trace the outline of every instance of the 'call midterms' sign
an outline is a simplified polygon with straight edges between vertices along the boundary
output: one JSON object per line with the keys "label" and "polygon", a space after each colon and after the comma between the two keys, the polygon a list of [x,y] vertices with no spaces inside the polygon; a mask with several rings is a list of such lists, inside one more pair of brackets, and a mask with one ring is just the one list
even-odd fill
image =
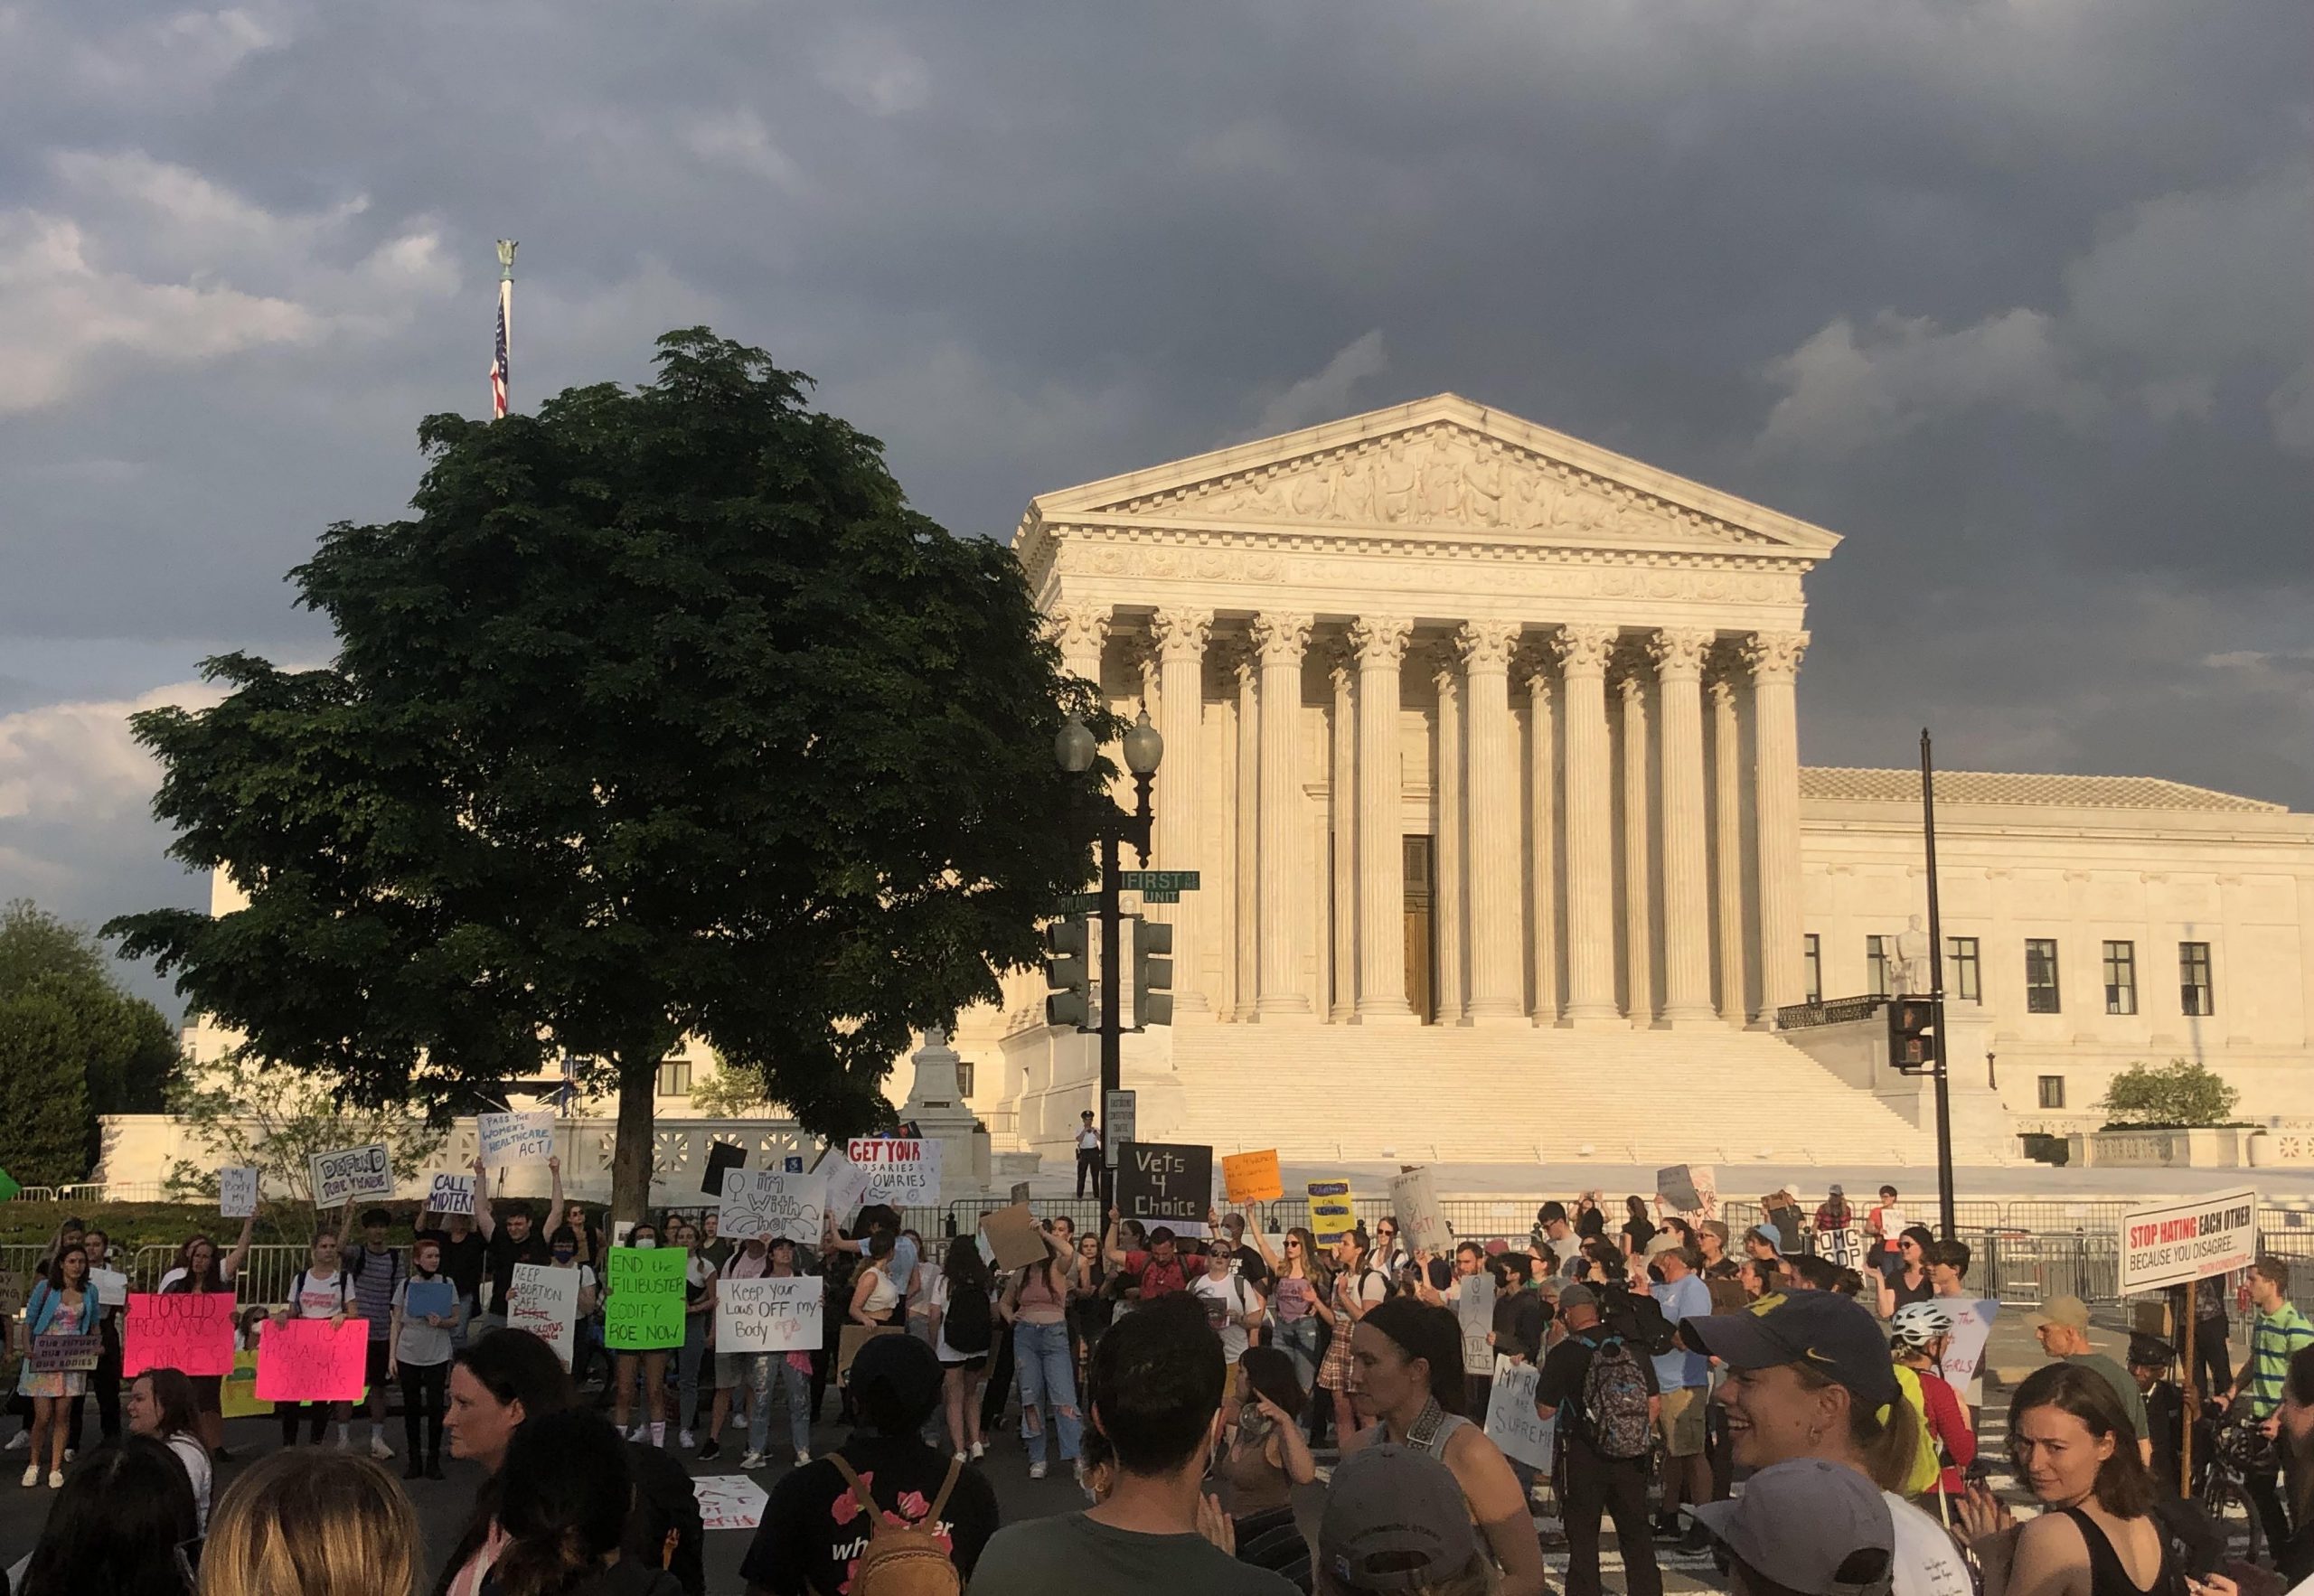
{"label": "'call midterms' sign", "polygon": [[2130,1213],[2121,1225],[2120,1290],[2124,1295],[2190,1282],[2248,1267],[2256,1258],[2256,1190],[2245,1188]]}

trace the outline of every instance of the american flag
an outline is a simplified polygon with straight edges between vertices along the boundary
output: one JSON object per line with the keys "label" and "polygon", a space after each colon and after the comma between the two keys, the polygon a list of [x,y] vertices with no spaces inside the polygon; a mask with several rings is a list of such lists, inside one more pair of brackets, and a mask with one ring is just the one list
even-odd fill
{"label": "american flag", "polygon": [[502,283],[497,315],[494,353],[489,374],[492,390],[494,418],[503,418],[508,409],[509,360],[508,294],[509,284]]}

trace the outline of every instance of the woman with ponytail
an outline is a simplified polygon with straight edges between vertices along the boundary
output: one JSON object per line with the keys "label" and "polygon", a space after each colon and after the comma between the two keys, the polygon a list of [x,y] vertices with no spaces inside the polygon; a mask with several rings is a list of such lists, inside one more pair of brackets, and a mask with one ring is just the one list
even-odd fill
{"label": "woman with ponytail", "polygon": [[505,1454],[499,1518],[507,1538],[484,1586],[497,1596],[681,1596],[674,1577],[648,1561],[620,1557],[621,1540],[634,1488],[626,1445],[611,1424],[589,1410],[569,1409],[531,1419],[516,1432]]}

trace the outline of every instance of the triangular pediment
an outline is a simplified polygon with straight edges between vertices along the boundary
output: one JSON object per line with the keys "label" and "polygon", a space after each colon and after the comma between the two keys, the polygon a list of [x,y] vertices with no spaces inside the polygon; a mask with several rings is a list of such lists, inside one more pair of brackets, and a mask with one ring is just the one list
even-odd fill
{"label": "triangular pediment", "polygon": [[1496,532],[1519,541],[1744,546],[1821,559],[1839,540],[1830,531],[1449,393],[1235,446],[1033,499],[1028,524],[1150,522],[1163,524]]}

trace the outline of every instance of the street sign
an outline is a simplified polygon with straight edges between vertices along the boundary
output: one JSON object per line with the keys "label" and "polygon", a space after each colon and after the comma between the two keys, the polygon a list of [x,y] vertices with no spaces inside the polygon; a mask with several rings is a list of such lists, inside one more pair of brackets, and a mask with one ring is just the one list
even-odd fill
{"label": "street sign", "polygon": [[1133,1089],[1107,1091],[1104,1095],[1104,1126],[1107,1141],[1105,1154],[1107,1163],[1114,1168],[1117,1161],[1119,1146],[1124,1142],[1135,1140],[1137,1099]]}
{"label": "street sign", "polygon": [[1200,872],[1196,870],[1123,870],[1118,873],[1121,889],[1177,894],[1182,891],[1200,890]]}
{"label": "street sign", "polygon": [[1152,889],[1143,889],[1142,897],[1144,904],[1177,903],[1181,901],[1181,893],[1178,890]]}
{"label": "street sign", "polygon": [[1099,893],[1078,893],[1064,896],[1060,901],[1060,910],[1065,915],[1091,914],[1097,912],[1099,906]]}

